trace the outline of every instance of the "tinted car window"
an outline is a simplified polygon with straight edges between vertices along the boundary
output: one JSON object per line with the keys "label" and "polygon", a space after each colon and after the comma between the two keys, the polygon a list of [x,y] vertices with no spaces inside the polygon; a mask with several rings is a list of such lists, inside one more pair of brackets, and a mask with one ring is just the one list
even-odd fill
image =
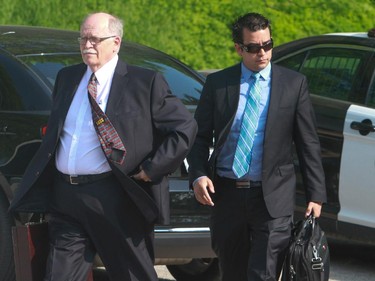
{"label": "tinted car window", "polygon": [[80,63],[82,60],[80,54],[54,54],[52,55],[25,55],[17,57],[20,59],[35,71],[41,79],[43,79],[46,84],[52,89],[58,72],[60,69],[66,66]]}
{"label": "tinted car window", "polygon": [[356,88],[362,79],[359,69],[366,61],[370,55],[370,52],[366,52],[362,50],[358,50],[341,48],[316,48],[279,61],[278,64],[291,68],[306,75],[308,79],[310,92],[317,95],[344,101],[348,101],[361,103],[365,103],[364,97]]}
{"label": "tinted car window", "polygon": [[277,64],[281,65],[288,68],[292,69],[299,72],[302,65],[306,56],[306,52],[291,56],[278,62]]}
{"label": "tinted car window", "polygon": [[178,96],[187,107],[197,105],[201,91],[202,85],[196,80],[192,80],[192,78],[185,73],[181,72],[181,70],[157,63],[155,65],[159,66],[159,71],[161,71],[165,77],[174,95]]}
{"label": "tinted car window", "polygon": [[40,82],[33,72],[22,64],[10,58],[6,55],[0,54],[0,110],[5,111],[31,111],[50,110],[50,101],[48,88]]}
{"label": "tinted car window", "polygon": [[346,101],[351,101],[350,93],[355,80],[358,79],[358,68],[361,62],[365,58],[364,53],[353,50],[341,49],[315,49],[310,52],[308,57],[305,61],[301,70],[309,79],[309,83],[310,91],[315,94]]}

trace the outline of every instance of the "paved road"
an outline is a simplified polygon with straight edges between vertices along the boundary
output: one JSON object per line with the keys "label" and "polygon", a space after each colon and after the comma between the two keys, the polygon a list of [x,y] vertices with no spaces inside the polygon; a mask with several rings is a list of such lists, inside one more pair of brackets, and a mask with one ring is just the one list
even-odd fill
{"label": "paved road", "polygon": [[331,252],[331,268],[330,281],[375,281],[375,269],[374,265],[375,257],[375,246],[353,245],[354,244],[337,243],[339,242],[333,243],[332,242],[329,244]]}
{"label": "paved road", "polygon": [[[375,281],[375,246],[371,247],[367,246],[347,244],[336,242],[331,242],[329,243],[331,254],[331,266],[330,281]],[[177,281],[169,273],[165,266],[155,266],[159,277],[159,281]],[[96,281],[109,281],[102,276],[94,279]]]}

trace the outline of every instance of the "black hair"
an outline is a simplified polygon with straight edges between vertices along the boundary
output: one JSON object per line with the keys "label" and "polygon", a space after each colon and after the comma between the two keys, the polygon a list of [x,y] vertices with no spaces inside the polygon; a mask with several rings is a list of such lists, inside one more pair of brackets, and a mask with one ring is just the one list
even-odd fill
{"label": "black hair", "polygon": [[262,15],[257,13],[248,13],[244,15],[239,17],[232,25],[232,38],[234,43],[243,43],[243,32],[244,28],[246,28],[253,32],[260,30],[269,29],[271,35],[272,35],[271,30],[271,25],[269,20]]}

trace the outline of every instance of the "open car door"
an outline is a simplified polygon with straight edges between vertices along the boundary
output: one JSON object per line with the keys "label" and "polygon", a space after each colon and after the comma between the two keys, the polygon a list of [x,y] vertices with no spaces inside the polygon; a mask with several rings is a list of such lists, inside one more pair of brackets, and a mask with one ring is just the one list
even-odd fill
{"label": "open car door", "polygon": [[339,185],[339,199],[341,207],[337,217],[339,221],[375,228],[375,109],[372,109],[355,105],[351,105],[348,110],[345,121],[344,130],[344,141],[341,162]]}

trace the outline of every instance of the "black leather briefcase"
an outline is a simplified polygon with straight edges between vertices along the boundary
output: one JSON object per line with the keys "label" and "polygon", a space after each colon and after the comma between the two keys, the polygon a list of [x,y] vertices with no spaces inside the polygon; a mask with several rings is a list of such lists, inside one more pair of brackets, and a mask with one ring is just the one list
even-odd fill
{"label": "black leather briefcase", "polygon": [[310,215],[309,217],[296,223],[294,228],[284,264],[283,270],[282,281],[329,281],[330,263],[330,258],[329,249],[325,232],[321,229],[317,219]]}

